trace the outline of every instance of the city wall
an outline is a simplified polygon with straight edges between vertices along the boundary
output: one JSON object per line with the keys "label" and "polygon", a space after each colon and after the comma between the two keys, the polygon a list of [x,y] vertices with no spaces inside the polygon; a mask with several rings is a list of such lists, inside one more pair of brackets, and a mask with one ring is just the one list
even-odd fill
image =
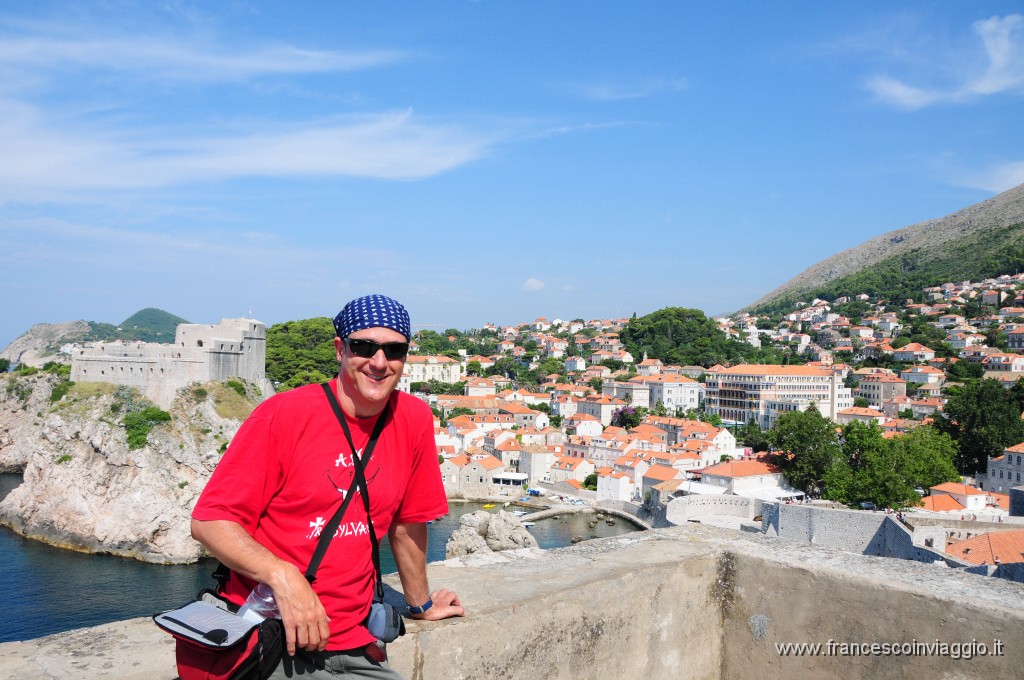
{"label": "city wall", "polygon": [[[467,618],[431,623],[411,622],[408,635],[388,647],[393,666],[409,680],[476,680],[483,678],[574,680],[641,677],[762,680],[769,677],[886,678],[925,677],[1016,677],[1024,660],[1024,590],[1017,584],[930,565],[846,553],[812,545],[693,524],[592,541],[553,551],[526,550],[465,558],[429,565],[430,583],[456,590],[467,608]],[[145,618],[25,642],[0,644],[0,667],[11,677],[37,677],[169,680],[175,677],[171,639]],[[780,650],[786,644],[821,645],[817,654],[787,655]],[[880,645],[903,644],[916,653],[883,654]],[[913,644],[942,644],[930,650]]]}

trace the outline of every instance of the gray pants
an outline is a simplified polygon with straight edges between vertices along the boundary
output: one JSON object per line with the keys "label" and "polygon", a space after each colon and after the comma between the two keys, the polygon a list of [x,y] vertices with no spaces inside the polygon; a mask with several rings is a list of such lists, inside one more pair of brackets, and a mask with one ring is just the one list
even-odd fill
{"label": "gray pants", "polygon": [[313,680],[325,680],[329,678],[365,678],[371,680],[403,680],[401,676],[385,662],[373,661],[363,654],[353,653],[333,653],[329,652],[313,653],[297,650],[296,656],[292,657],[285,654],[269,680],[290,680],[294,678]]}

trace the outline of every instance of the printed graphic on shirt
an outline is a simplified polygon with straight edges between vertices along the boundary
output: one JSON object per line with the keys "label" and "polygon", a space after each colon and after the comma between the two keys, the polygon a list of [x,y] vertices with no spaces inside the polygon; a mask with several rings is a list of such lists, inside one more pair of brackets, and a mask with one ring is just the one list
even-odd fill
{"label": "printed graphic on shirt", "polygon": [[[338,454],[333,467],[324,471],[324,478],[341,497],[344,502],[355,477],[355,470],[352,452],[343,451]],[[342,521],[335,532],[333,538],[369,535],[368,528],[363,519],[352,521]],[[328,522],[325,517],[319,515],[309,522],[310,533],[306,536],[306,540],[318,540]],[[363,471],[368,489],[382,469],[381,464],[372,458]],[[350,502],[345,515],[356,514],[363,515],[364,512],[361,499],[357,497],[361,493],[358,487],[354,490],[357,495]],[[358,449],[355,455],[362,456],[362,449]],[[352,511],[355,505],[359,506],[358,511]]]}

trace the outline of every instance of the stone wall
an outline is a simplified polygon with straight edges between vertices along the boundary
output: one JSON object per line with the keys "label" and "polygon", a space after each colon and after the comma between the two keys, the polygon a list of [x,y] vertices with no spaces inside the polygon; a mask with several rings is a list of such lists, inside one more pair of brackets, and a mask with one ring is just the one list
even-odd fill
{"label": "stone wall", "polygon": [[[467,608],[467,618],[432,623],[410,622],[408,635],[388,647],[393,667],[409,680],[464,680],[486,678],[514,680],[578,680],[649,677],[712,680],[821,677],[851,679],[910,677],[1016,678],[1024,661],[1024,590],[1018,584],[905,561],[881,559],[704,526],[690,525],[580,543],[568,548],[539,552],[530,550],[461,559],[429,565],[431,585],[455,589]],[[169,680],[175,677],[171,639],[145,618],[84,631],[74,631],[34,641],[0,644],[0,665],[10,677],[58,677],[64,680]],[[988,655],[927,652],[898,656],[870,652],[870,644],[957,644],[974,641],[985,644]],[[792,644],[821,645],[817,653],[791,654],[782,646]],[[837,654],[857,643],[856,657]],[[399,592],[389,589],[388,598],[402,598]],[[397,578],[388,576],[387,583],[397,588]],[[992,655],[997,642],[1003,655]]]}
{"label": "stone wall", "polygon": [[937,547],[933,550],[924,546],[924,539],[935,535],[932,531],[915,543],[913,533],[891,515],[881,512],[841,510],[804,505],[792,505],[765,503],[762,509],[762,531],[767,536],[814,544],[850,553],[895,558],[930,563],[940,561],[954,567],[965,567],[969,565],[944,554],[943,548]]}
{"label": "stone wall", "polygon": [[666,518],[671,524],[678,525],[683,524],[693,517],[701,515],[715,515],[734,516],[751,520],[759,514],[762,502],[755,499],[730,495],[713,496],[709,495],[689,495],[676,498],[669,502],[666,509]]}

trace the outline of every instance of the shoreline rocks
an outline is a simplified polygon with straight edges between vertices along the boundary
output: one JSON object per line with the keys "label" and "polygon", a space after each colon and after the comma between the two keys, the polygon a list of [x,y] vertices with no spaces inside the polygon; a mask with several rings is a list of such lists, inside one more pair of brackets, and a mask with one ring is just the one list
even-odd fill
{"label": "shoreline rocks", "polygon": [[537,542],[516,516],[503,510],[493,514],[483,510],[461,516],[459,527],[453,533],[446,545],[446,559],[468,555],[538,547]]}

